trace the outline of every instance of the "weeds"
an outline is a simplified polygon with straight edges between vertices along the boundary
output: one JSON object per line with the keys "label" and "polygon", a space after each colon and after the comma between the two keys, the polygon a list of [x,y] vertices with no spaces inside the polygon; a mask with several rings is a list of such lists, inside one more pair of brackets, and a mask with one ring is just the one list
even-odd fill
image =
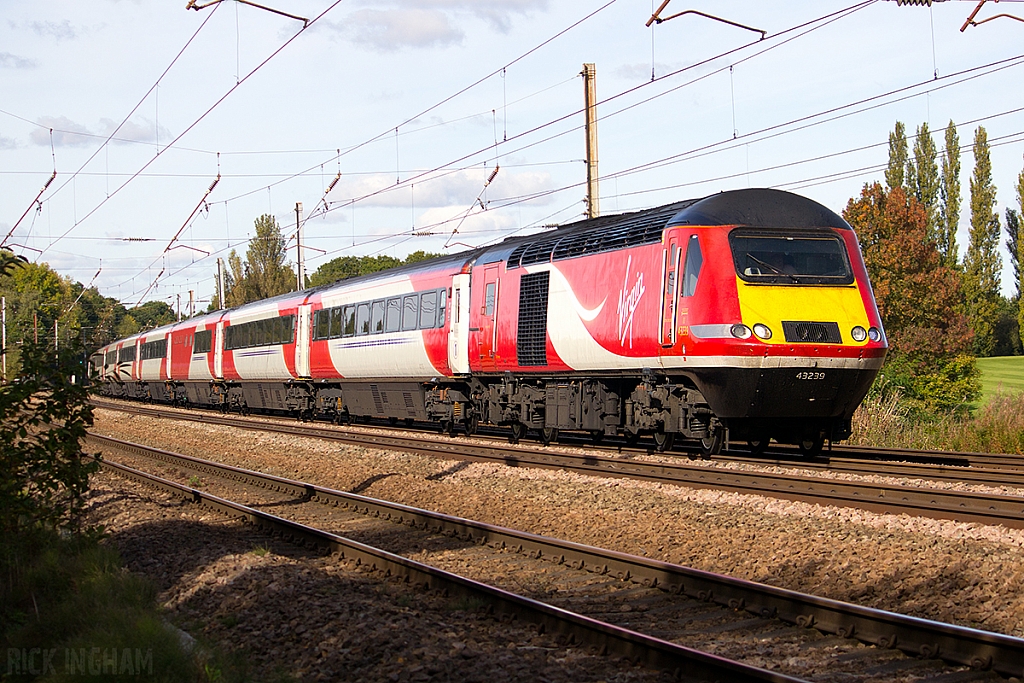
{"label": "weeds", "polygon": [[954,451],[1024,454],[1024,394],[998,394],[980,408],[969,410],[965,407],[952,414],[936,415],[911,411],[900,402],[899,396],[882,392],[867,398],[854,415],[851,444],[883,447],[928,449]]}

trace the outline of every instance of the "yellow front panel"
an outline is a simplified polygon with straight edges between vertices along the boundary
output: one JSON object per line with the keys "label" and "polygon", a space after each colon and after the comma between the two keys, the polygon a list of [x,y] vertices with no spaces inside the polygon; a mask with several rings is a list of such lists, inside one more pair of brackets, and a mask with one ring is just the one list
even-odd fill
{"label": "yellow front panel", "polygon": [[751,328],[757,323],[763,323],[771,329],[772,337],[765,343],[774,344],[786,344],[781,321],[834,322],[838,323],[844,345],[864,346],[869,342],[854,342],[849,331],[858,324],[867,330],[869,323],[857,283],[839,287],[789,285],[783,286],[750,284],[737,277],[737,285],[742,322]]}

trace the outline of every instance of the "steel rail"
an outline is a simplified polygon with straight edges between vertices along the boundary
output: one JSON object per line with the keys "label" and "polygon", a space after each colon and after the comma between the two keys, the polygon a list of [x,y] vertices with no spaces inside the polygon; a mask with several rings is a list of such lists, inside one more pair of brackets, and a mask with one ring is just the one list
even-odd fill
{"label": "steel rail", "polygon": [[[1024,529],[1024,497],[835,479],[672,463],[647,462],[597,455],[579,455],[493,442],[484,444],[456,439],[423,439],[415,436],[359,433],[300,424],[246,420],[244,428],[303,437],[325,439],[372,448],[406,452],[443,458],[505,463],[510,466],[526,466],[561,469],[598,476],[625,477],[697,488],[729,491],[811,503],[849,507],[885,514],[903,514]],[[183,420],[238,427],[240,421],[225,416],[206,413],[188,413],[133,407],[119,409]]]}
{"label": "steel rail", "polygon": [[337,554],[342,559],[432,589],[443,590],[451,594],[485,599],[495,612],[535,622],[545,632],[563,635],[569,642],[595,647],[602,653],[625,657],[646,667],[674,672],[677,678],[782,683],[805,683],[800,679],[755,667],[649,636],[581,615],[449,572],[322,530],[245,506],[109,460],[101,459],[101,465],[119,475],[160,489],[228,516],[267,530],[301,544],[311,544]]}
{"label": "steel rail", "polygon": [[112,438],[92,435],[88,437],[122,450],[337,507],[343,507],[435,533],[453,536],[467,541],[520,552],[598,574],[607,574],[648,586],[803,626],[872,644],[979,669],[991,669],[1008,676],[1024,677],[1024,639],[869,608],[656,560],[469,520],[227,465]]}

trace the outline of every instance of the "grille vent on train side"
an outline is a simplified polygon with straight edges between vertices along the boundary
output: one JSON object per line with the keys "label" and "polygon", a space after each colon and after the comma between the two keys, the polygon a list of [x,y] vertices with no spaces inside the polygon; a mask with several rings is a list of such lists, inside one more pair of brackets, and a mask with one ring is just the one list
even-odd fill
{"label": "grille vent on train side", "polygon": [[805,322],[783,321],[782,324],[786,341],[792,343],[843,343],[838,324],[834,322]]}
{"label": "grille vent on train side", "polygon": [[[512,251],[507,262],[508,269],[556,260],[601,253],[640,245],[657,243],[661,240],[663,231],[668,221],[680,211],[688,202],[682,202],[655,209],[642,211],[631,214],[603,217],[563,227],[551,233],[545,233],[540,240],[522,244]],[[587,224],[584,230],[574,227],[583,223]]]}
{"label": "grille vent on train side", "polygon": [[519,366],[546,366],[546,329],[550,272],[545,272],[526,274],[521,277],[517,341],[517,361]]}

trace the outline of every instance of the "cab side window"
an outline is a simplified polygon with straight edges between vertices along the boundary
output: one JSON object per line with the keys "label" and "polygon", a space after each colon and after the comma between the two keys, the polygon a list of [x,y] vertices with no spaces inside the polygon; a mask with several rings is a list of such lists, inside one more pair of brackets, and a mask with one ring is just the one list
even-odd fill
{"label": "cab side window", "polygon": [[688,241],[686,252],[683,278],[682,297],[688,297],[693,296],[695,292],[703,260],[700,244],[697,235],[691,235]]}

